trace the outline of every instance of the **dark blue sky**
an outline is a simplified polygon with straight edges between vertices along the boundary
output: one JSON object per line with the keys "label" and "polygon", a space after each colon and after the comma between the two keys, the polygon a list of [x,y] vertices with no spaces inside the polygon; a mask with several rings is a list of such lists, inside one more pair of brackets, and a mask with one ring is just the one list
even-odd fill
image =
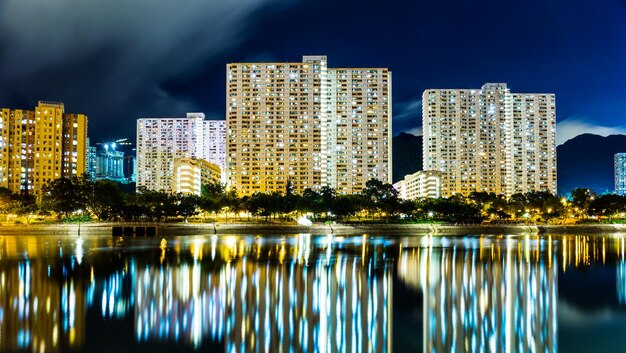
{"label": "dark blue sky", "polygon": [[586,131],[604,134],[626,132],[626,0],[603,0],[419,1],[241,0],[135,1],[61,0],[42,3],[37,0],[4,0],[0,5],[0,106],[30,108],[40,99],[65,101],[67,111],[87,113],[90,117],[90,134],[94,140],[120,136],[133,136],[136,118],[142,116],[177,116],[189,111],[204,111],[209,117],[224,119],[225,63],[233,61],[299,61],[305,54],[326,54],[331,67],[382,66],[393,70],[394,132],[417,131],[421,122],[420,95],[425,88],[448,88],[479,87],[485,82],[507,82],[514,92],[556,92],[560,140]]}

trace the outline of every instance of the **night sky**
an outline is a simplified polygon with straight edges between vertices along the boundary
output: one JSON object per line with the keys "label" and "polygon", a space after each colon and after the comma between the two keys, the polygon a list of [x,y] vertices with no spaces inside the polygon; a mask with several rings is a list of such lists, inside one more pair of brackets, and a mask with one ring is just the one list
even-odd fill
{"label": "night sky", "polygon": [[183,116],[188,111],[204,111],[209,118],[224,119],[225,101],[225,63],[240,61],[300,61],[303,54],[328,55],[330,67],[389,67],[393,72],[394,134],[404,131],[418,133],[421,123],[421,93],[426,88],[479,88],[484,82],[507,82],[514,92],[556,92],[559,143],[583,132],[604,134],[626,133],[626,0],[458,0],[414,1],[250,0],[1,0],[0,5],[0,107],[33,109],[37,100],[64,101],[67,112],[88,113],[92,141],[135,135],[136,118],[152,116]]}

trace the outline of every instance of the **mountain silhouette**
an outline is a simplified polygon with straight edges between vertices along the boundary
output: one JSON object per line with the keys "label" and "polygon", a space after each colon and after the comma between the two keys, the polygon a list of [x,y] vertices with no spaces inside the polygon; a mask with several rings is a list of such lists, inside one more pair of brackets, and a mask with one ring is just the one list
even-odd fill
{"label": "mountain silhouette", "polygon": [[613,192],[614,188],[614,154],[626,151],[626,135],[612,135],[605,137],[593,134],[580,134],[557,147],[557,168],[558,194],[563,195],[570,193],[574,188],[590,188],[598,193]]}
{"label": "mountain silhouette", "polygon": [[405,175],[414,173],[422,169],[422,136],[417,136],[403,132],[393,138],[392,146],[393,158],[392,174],[394,183],[403,179]]}

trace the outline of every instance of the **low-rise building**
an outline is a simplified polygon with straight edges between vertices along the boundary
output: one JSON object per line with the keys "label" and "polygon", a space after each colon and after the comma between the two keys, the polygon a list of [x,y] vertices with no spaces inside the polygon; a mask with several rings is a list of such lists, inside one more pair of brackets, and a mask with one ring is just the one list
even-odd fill
{"label": "low-rise building", "polygon": [[210,163],[203,159],[187,158],[179,158],[174,160],[174,176],[173,180],[174,190],[177,193],[201,195],[202,186],[211,183],[220,183],[221,179],[221,171],[220,167],[214,164]]}
{"label": "low-rise building", "polygon": [[437,198],[441,197],[441,181],[442,173],[438,171],[429,170],[427,171],[420,171],[405,176],[404,179],[394,184],[394,188],[398,191],[400,198],[409,200],[423,198]]}

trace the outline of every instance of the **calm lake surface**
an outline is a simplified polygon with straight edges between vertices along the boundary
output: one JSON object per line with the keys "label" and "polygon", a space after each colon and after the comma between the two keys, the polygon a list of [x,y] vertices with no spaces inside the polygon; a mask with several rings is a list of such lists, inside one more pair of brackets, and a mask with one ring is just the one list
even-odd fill
{"label": "calm lake surface", "polygon": [[604,236],[511,236],[481,235],[433,237],[429,236],[318,236],[305,234],[264,237],[220,235],[174,237],[162,239],[139,238],[10,236],[0,237],[0,352],[408,352],[626,352],[626,276],[625,237],[622,233]]}

